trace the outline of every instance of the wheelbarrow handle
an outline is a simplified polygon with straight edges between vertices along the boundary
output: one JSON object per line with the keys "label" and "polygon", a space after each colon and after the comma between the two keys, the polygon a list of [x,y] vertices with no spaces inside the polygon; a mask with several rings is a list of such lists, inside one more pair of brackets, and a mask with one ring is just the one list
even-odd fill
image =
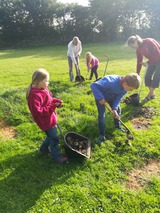
{"label": "wheelbarrow handle", "polygon": [[[129,128],[124,124],[120,118],[118,119],[121,124],[125,127],[128,132],[132,134]],[[113,114],[111,109],[106,103],[105,105],[106,110],[107,109]]]}
{"label": "wheelbarrow handle", "polygon": [[57,126],[60,132],[62,138],[64,138],[64,135],[60,126],[58,122],[57,125]]}

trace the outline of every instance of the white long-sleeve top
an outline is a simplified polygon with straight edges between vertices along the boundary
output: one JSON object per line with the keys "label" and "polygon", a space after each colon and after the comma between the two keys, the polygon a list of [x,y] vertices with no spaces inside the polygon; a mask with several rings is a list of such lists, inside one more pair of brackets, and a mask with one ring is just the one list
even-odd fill
{"label": "white long-sleeve top", "polygon": [[77,65],[77,63],[75,57],[80,56],[80,55],[82,51],[82,47],[81,42],[80,40],[76,46],[72,43],[74,42],[72,40],[70,43],[69,41],[68,48],[67,56],[71,57],[72,60],[75,65]]}

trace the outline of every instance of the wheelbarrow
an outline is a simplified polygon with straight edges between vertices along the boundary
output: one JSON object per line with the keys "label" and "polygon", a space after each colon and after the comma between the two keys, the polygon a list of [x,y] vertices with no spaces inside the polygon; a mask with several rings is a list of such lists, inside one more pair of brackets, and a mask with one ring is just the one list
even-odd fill
{"label": "wheelbarrow", "polygon": [[146,67],[143,77],[141,84],[140,89],[138,93],[135,93],[124,99],[124,103],[126,103],[128,105],[139,106],[140,96],[141,93],[144,80],[147,69],[147,67]]}
{"label": "wheelbarrow", "polygon": [[61,129],[58,123],[57,126],[60,132],[62,137],[64,140],[64,148],[66,153],[69,158],[76,158],[83,160],[91,157],[91,144],[90,139],[80,134],[73,132],[69,132],[64,135],[63,134]]}

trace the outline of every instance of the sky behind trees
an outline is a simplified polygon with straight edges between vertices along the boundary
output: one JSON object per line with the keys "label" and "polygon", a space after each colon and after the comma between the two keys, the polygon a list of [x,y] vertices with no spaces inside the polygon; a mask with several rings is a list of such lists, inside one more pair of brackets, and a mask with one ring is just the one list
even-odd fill
{"label": "sky behind trees", "polygon": [[58,0],[58,2],[65,3],[78,3],[79,5],[88,6],[88,2],[89,4],[88,0]]}

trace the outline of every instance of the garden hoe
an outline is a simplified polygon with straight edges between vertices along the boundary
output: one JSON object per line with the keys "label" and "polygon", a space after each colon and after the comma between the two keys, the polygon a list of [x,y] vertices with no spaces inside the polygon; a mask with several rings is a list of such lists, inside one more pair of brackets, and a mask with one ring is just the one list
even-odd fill
{"label": "garden hoe", "polygon": [[[125,131],[127,135],[126,143],[130,146],[131,146],[131,142],[130,144],[129,140],[133,140],[134,138],[132,133],[128,127],[124,124],[120,118],[118,119],[121,124],[125,127],[126,131]],[[112,112],[112,111],[110,107],[106,104],[105,103],[105,108],[108,109],[111,114]]]}

